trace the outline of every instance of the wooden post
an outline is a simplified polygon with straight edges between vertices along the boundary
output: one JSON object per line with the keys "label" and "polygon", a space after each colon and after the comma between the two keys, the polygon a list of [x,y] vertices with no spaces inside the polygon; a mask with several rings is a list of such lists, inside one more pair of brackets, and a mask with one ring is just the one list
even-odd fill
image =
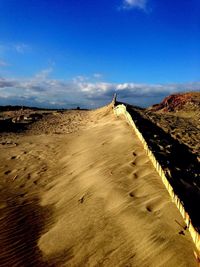
{"label": "wooden post", "polygon": [[117,97],[117,93],[114,93],[113,99],[112,103],[113,101],[113,105],[115,105]]}

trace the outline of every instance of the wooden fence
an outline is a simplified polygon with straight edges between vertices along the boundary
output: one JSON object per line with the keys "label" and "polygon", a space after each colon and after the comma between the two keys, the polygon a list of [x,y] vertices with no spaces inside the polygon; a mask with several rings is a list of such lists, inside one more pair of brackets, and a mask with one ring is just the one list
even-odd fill
{"label": "wooden fence", "polygon": [[190,218],[188,213],[185,210],[182,202],[174,192],[174,191],[168,180],[165,175],[165,173],[153,154],[149,148],[143,136],[136,126],[131,116],[127,111],[125,106],[123,105],[124,104],[116,106],[113,110],[114,110],[114,114],[117,116],[123,115],[128,123],[131,125],[135,132],[138,137],[142,143],[145,150],[150,159],[162,180],[164,184],[167,189],[170,196],[172,200],[176,205],[180,212],[186,224],[189,231],[198,251],[199,254],[200,252],[200,236],[196,229],[193,226]]}

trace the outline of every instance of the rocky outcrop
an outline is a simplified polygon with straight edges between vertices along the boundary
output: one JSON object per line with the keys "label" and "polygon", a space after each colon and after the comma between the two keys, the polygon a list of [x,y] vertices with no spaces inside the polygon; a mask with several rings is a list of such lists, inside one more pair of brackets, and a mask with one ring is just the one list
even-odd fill
{"label": "rocky outcrop", "polygon": [[200,108],[200,92],[191,92],[187,93],[173,94],[167,97],[159,104],[153,105],[153,106],[149,108],[149,110],[156,111],[171,112],[175,112],[181,110],[186,111],[190,110],[194,111],[196,110],[197,112]]}

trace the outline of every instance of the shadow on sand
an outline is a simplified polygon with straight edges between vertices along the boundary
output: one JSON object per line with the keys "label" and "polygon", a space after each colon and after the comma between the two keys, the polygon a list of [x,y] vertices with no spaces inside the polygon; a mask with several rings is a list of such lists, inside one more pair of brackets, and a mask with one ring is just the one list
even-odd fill
{"label": "shadow on sand", "polygon": [[5,267],[11,266],[30,267],[35,266],[33,267],[54,266],[50,265],[42,259],[42,255],[37,246],[37,243],[39,238],[43,232],[45,225],[48,225],[51,217],[51,213],[50,209],[44,208],[39,205],[39,200],[36,198],[28,200],[22,200],[21,195],[11,193],[8,188],[0,191],[0,266]]}
{"label": "shadow on sand", "polygon": [[200,200],[200,168],[199,163],[196,156],[189,151],[186,145],[180,143],[159,127],[153,123],[149,120],[143,117],[141,112],[136,108],[130,105],[125,104],[128,111],[132,117],[137,127],[142,134],[146,141],[150,149],[154,154],[157,160],[160,164],[165,172],[168,179],[170,183],[174,189],[175,194],[179,196],[184,206],[186,211],[189,213],[194,227],[200,232],[200,213],[198,212]]}

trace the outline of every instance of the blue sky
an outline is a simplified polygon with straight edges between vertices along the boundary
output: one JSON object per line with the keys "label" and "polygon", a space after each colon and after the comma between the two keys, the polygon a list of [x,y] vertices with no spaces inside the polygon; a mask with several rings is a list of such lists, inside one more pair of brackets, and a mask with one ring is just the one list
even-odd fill
{"label": "blue sky", "polygon": [[85,107],[94,107],[108,103],[113,93],[117,92],[121,100],[138,105],[147,106],[159,101],[165,96],[171,93],[183,91],[200,90],[200,4],[199,0],[101,0],[28,0],[0,0],[0,7],[1,12],[0,21],[0,105],[7,104],[18,104],[51,107],[73,107],[77,105]]}

